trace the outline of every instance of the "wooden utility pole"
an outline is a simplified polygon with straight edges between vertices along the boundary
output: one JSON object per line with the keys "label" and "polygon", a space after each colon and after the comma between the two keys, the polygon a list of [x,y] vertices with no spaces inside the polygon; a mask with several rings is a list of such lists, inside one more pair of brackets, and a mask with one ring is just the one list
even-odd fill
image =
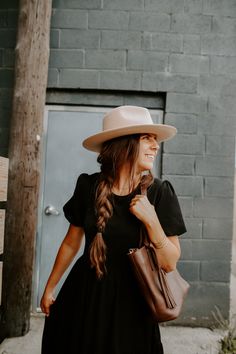
{"label": "wooden utility pole", "polygon": [[37,213],[40,177],[41,145],[41,140],[43,129],[43,119],[46,93],[49,53],[50,23],[52,0],[20,0],[19,8],[18,35],[15,53],[15,77],[9,151],[9,173],[8,196],[6,216],[6,227],[3,265],[3,292],[2,303],[3,307],[5,335],[9,337],[23,335],[28,331],[29,325],[31,302],[33,267],[35,248],[35,241],[37,221]]}

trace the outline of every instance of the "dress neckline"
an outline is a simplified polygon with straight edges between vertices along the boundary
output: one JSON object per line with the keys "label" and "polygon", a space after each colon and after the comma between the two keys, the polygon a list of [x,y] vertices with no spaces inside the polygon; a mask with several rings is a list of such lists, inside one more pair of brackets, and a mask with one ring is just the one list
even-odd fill
{"label": "dress neckline", "polygon": [[112,193],[113,197],[117,198],[118,199],[123,199],[131,197],[133,197],[134,194],[137,194],[138,190],[140,194],[140,184],[138,184],[138,185],[133,191],[128,194],[123,195],[119,195],[113,192]]}

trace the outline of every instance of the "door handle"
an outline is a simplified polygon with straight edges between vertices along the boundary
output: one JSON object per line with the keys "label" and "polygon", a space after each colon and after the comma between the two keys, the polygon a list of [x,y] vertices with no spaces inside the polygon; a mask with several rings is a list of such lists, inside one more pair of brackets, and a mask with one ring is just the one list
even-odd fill
{"label": "door handle", "polygon": [[44,211],[45,214],[47,215],[51,215],[58,216],[60,213],[54,206],[50,205],[46,207]]}

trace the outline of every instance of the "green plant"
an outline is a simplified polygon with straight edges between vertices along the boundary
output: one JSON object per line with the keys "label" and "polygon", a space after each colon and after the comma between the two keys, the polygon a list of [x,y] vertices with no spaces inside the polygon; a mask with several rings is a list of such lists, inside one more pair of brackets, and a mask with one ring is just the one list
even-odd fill
{"label": "green plant", "polygon": [[226,332],[226,335],[220,340],[221,348],[219,352],[219,354],[236,354],[236,319],[235,315],[229,320],[224,319],[223,315],[222,314],[217,306],[215,306],[216,312],[212,312],[213,317],[220,327],[220,328]]}

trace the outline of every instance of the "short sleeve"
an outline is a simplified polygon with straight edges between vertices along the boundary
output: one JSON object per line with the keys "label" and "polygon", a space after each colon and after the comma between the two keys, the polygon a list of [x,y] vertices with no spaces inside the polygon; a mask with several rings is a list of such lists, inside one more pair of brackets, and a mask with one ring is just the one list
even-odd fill
{"label": "short sleeve", "polygon": [[186,227],[183,218],[181,210],[177,196],[172,185],[168,180],[164,180],[161,185],[155,205],[155,207],[159,220],[164,231],[167,236],[171,236],[180,235],[186,232]]}
{"label": "short sleeve", "polygon": [[69,222],[70,223],[75,226],[79,226],[83,227],[84,225],[85,209],[86,198],[86,194],[88,182],[87,183],[88,175],[86,174],[81,174],[78,178],[74,192],[72,196],[66,203],[63,208],[64,214],[66,218]]}

